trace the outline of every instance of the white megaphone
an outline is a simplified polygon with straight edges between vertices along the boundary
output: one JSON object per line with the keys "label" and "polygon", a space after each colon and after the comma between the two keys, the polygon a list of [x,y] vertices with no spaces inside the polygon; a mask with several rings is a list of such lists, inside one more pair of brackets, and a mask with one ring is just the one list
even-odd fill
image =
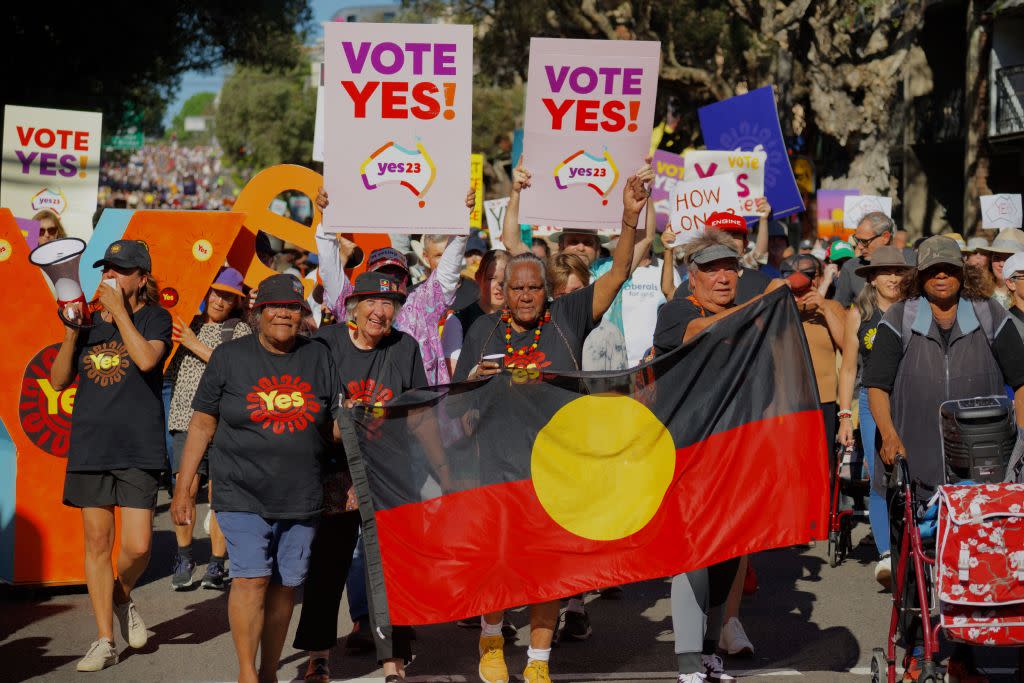
{"label": "white megaphone", "polygon": [[58,305],[58,315],[65,324],[78,328],[92,327],[91,316],[98,306],[87,303],[79,280],[79,263],[87,244],[79,238],[62,238],[40,245],[29,254],[29,261],[41,268],[53,287]]}

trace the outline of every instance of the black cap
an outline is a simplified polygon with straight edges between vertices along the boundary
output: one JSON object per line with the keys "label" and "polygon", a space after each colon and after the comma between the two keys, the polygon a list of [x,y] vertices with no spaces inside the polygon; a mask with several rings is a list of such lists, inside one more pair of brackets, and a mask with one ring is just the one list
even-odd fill
{"label": "black cap", "polygon": [[94,262],[93,267],[97,268],[109,265],[125,268],[138,268],[148,273],[152,271],[152,263],[150,254],[146,243],[140,240],[119,240],[110,244],[107,248],[103,258]]}
{"label": "black cap", "polygon": [[254,308],[258,308],[265,305],[277,305],[300,304],[307,312],[311,310],[303,295],[303,287],[298,278],[290,274],[275,274],[263,280],[259,285]]}
{"label": "black cap", "polygon": [[365,297],[370,296],[380,298],[390,298],[404,303],[406,297],[406,293],[403,285],[399,280],[387,274],[379,272],[365,272],[357,276],[352,293],[348,297]]}

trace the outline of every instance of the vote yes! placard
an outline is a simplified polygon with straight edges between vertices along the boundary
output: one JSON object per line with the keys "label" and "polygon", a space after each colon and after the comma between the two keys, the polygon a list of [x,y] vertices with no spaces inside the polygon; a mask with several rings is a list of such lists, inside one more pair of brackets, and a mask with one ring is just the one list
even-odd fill
{"label": "vote yes! placard", "polygon": [[660,61],[660,43],[655,41],[617,41],[532,38],[530,49],[529,80],[526,109],[524,150],[525,166],[533,173],[532,187],[522,193],[520,219],[525,224],[594,228],[619,231],[622,213],[621,191],[626,178],[642,166],[649,150]]}
{"label": "vote yes! placard", "polygon": [[328,231],[468,233],[469,224],[464,198],[470,185],[470,168],[472,105],[472,27],[440,24],[416,25],[330,22],[324,24],[325,186],[331,200],[323,218]]}

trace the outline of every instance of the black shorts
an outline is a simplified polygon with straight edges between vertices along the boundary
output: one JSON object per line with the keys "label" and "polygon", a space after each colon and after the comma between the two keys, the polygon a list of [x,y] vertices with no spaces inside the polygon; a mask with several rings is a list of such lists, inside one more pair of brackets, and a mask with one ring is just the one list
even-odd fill
{"label": "black shorts", "polygon": [[[172,458],[172,474],[177,475],[180,469],[184,449],[188,433],[187,431],[171,431],[173,447]],[[212,443],[207,449],[199,465],[197,472],[199,474],[201,483],[209,480],[209,455],[212,448]]]}
{"label": "black shorts", "polygon": [[80,508],[101,507],[114,505],[125,508],[154,509],[156,505],[160,470],[145,470],[138,468],[121,469],[89,472],[66,472],[63,496],[63,503],[68,506]]}

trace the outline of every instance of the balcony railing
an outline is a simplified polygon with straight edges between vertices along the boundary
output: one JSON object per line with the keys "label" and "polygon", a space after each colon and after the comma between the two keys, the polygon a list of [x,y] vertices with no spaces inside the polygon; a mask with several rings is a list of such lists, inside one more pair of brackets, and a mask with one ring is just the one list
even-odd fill
{"label": "balcony railing", "polygon": [[995,108],[994,129],[991,133],[992,137],[999,136],[1024,134],[1024,65],[1017,65],[997,69],[995,76],[996,102]]}

